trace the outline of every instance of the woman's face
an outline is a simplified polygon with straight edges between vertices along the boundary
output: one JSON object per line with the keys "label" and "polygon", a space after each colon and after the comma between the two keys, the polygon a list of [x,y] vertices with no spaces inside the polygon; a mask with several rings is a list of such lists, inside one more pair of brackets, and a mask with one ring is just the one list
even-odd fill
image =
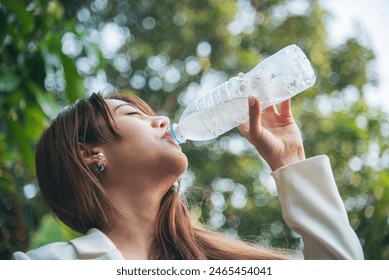
{"label": "woman's face", "polygon": [[134,106],[126,102],[114,99],[107,99],[106,102],[111,112],[114,121],[114,125],[121,138],[115,140],[108,144],[104,149],[104,154],[107,160],[107,171],[113,172],[123,179],[127,179],[136,182],[144,176],[152,180],[165,180],[174,182],[187,168],[187,159],[180,146],[175,144],[167,130],[169,126],[169,118],[158,116],[149,116],[144,113]]}

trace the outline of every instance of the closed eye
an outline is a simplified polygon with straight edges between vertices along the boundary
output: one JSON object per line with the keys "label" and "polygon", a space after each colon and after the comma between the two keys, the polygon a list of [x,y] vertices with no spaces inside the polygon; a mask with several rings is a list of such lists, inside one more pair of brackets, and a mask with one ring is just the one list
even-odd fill
{"label": "closed eye", "polygon": [[126,113],[126,115],[133,116],[142,116],[143,114],[141,112],[137,111],[133,111]]}

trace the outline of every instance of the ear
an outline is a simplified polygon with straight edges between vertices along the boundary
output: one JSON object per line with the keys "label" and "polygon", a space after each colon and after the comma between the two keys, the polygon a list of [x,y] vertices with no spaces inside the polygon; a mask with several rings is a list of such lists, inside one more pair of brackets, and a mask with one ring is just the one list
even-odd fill
{"label": "ear", "polygon": [[98,146],[91,146],[83,144],[79,144],[80,152],[83,159],[86,164],[101,172],[105,170],[107,163],[106,157],[104,155],[103,148]]}

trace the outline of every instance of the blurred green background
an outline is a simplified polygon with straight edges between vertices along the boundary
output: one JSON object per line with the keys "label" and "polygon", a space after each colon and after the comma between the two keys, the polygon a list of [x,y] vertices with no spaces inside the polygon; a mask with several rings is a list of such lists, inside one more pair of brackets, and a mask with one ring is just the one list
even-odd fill
{"label": "blurred green background", "polygon": [[[293,113],[302,131],[307,157],[326,153],[330,158],[338,185],[352,225],[361,241],[367,259],[389,259],[389,116],[380,109],[368,107],[364,101],[364,86],[376,84],[373,64],[375,56],[372,50],[359,42],[357,38],[350,38],[341,46],[331,47],[328,42],[325,22],[330,14],[315,0],[196,0],[142,0],[136,1],[110,0],[61,1],[25,0],[0,0],[0,259],[9,259],[14,250],[28,250],[52,241],[67,240],[77,235],[52,217],[42,201],[34,174],[34,146],[43,130],[64,104],[98,91],[105,93],[120,89],[135,92],[144,99],[160,114],[168,116],[172,121],[177,120],[189,102],[240,72],[247,72],[261,60],[289,44],[298,44],[313,63],[318,78],[314,87],[293,98]],[[224,232],[230,236],[266,246],[300,249],[301,245],[298,235],[288,229],[282,219],[274,183],[268,167],[237,131],[233,130],[217,139],[204,142],[189,142],[182,146],[189,159],[189,169],[183,176],[183,190],[189,201],[192,218],[210,228]]]}

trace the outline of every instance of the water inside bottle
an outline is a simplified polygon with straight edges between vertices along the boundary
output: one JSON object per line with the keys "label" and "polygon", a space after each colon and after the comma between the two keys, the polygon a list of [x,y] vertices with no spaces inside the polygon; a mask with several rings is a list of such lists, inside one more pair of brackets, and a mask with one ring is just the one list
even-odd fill
{"label": "water inside bottle", "polygon": [[[220,135],[248,119],[248,114],[243,112],[247,112],[247,97],[245,98],[237,98],[226,102],[220,105],[217,105],[209,109],[193,113],[188,117],[180,120],[180,129],[185,138],[197,141],[209,140],[215,138]],[[221,113],[224,117],[219,117]]]}

